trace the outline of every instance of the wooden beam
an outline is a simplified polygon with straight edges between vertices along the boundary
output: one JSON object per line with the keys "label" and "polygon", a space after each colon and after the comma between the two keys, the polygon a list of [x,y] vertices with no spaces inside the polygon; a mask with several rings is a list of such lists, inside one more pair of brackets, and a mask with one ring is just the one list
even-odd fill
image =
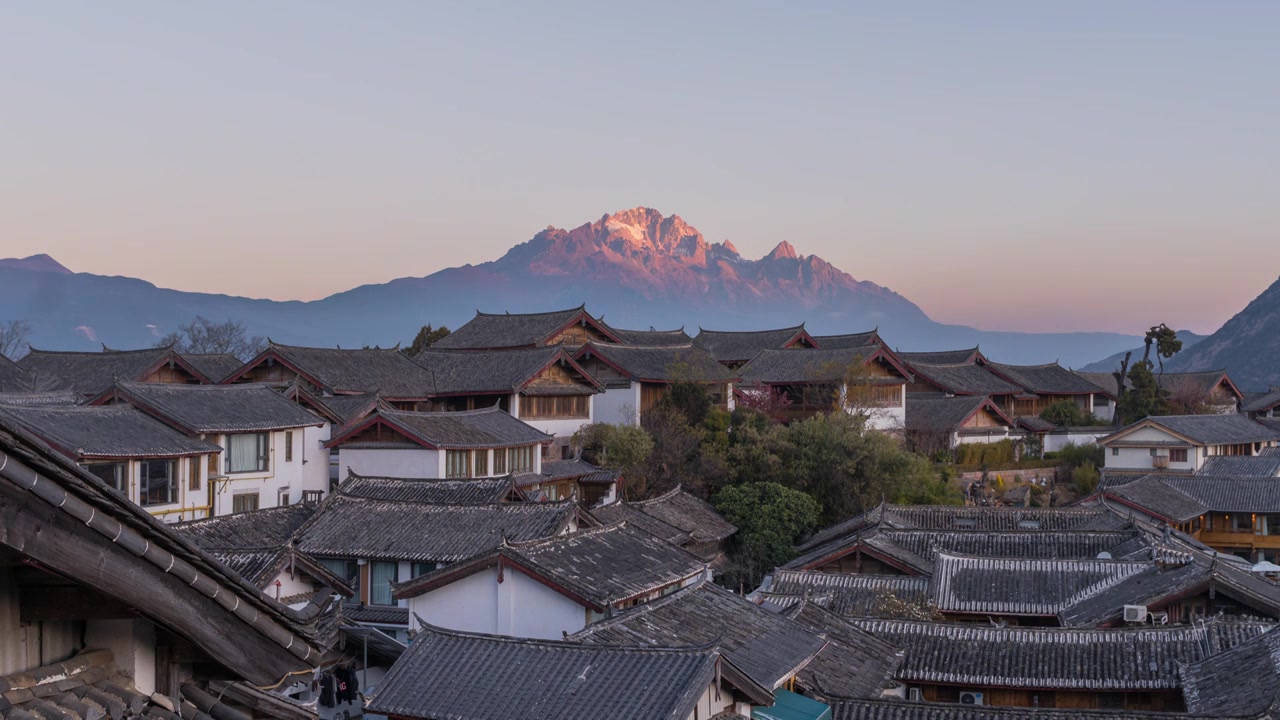
{"label": "wooden beam", "polygon": [[41,564],[79,580],[83,584],[139,610],[155,622],[191,639],[222,665],[255,684],[268,685],[279,681],[285,674],[304,668],[304,663],[213,600],[187,586],[177,578],[107,539],[40,499],[5,482],[0,482],[0,545],[9,546]]}

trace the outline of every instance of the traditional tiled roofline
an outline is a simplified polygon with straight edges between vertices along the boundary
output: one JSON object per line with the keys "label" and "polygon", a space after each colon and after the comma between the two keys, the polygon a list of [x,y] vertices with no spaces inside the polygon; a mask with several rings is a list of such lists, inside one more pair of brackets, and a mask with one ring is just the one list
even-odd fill
{"label": "traditional tiled roofline", "polygon": [[1016,422],[986,396],[961,396],[941,398],[913,398],[912,393],[906,396],[907,409],[905,429],[909,431],[915,430],[939,432],[954,432],[960,430],[963,425],[983,410],[989,411],[1007,426],[1012,427]]}
{"label": "traditional tiled roofline", "polygon": [[882,345],[883,341],[878,333],[878,326],[870,331],[832,335],[815,335],[811,336],[819,348],[826,349],[835,349],[843,347],[860,347],[868,345]]}
{"label": "traditional tiled roofline", "polygon": [[71,458],[108,460],[177,458],[220,453],[221,447],[205,440],[189,437],[130,406],[77,406],[0,407],[0,416],[7,415],[51,446]]}
{"label": "traditional tiled roofline", "polygon": [[214,385],[174,385],[117,381],[114,385],[88,401],[88,405],[105,405],[112,401],[124,402],[188,435],[219,433],[259,432],[309,427],[323,427],[324,419],[289,400],[271,388],[260,384]]}
{"label": "traditional tiled roofline", "polygon": [[806,342],[815,347],[819,345],[805,328],[805,323],[797,326],[764,330],[736,331],[723,331],[709,330],[699,327],[699,333],[694,339],[694,344],[708,351],[719,363],[739,363],[751,360],[762,349],[784,349],[801,342]]}
{"label": "traditional tiled roofline", "polygon": [[[658,330],[651,328],[647,330],[623,329],[610,326],[610,328],[622,344],[638,346],[663,346],[692,344],[692,339],[685,331],[684,326],[671,330]],[[604,320],[602,315],[599,319],[603,324]]]}
{"label": "traditional tiled roofline", "polygon": [[[1085,559],[1039,559],[975,557],[946,552],[936,552],[931,590],[936,607],[945,612],[987,615],[1056,616],[1063,609],[1117,585],[1151,567],[1150,562]],[[977,582],[972,582],[968,575],[978,575]],[[1007,578],[1008,584],[1000,585]]]}
{"label": "traditional tiled roofline", "polygon": [[[525,391],[540,374],[556,363],[563,363],[583,378],[590,391],[604,392],[603,386],[581,367],[562,345],[553,346],[487,349],[445,349],[427,348],[415,357],[414,361],[425,369],[432,376],[432,397],[464,396],[485,393],[515,393]],[[499,378],[490,366],[481,363],[481,359],[494,363],[505,360],[518,365],[523,361],[524,366],[517,375]],[[459,365],[452,368],[431,366],[433,361],[439,362],[449,358]],[[459,367],[473,369],[470,377],[457,377]],[[437,370],[450,369],[456,371],[452,375],[442,378]]]}
{"label": "traditional tiled roofline", "polygon": [[[504,541],[500,546],[477,556],[393,586],[396,599],[406,599],[415,597],[496,565],[500,575],[505,567],[513,567],[538,580],[552,589],[598,612],[605,612],[612,606],[645,596],[657,590],[706,574],[708,565],[692,555],[642,531],[630,528],[625,521],[545,538],[522,541]],[[652,572],[645,578],[602,577],[600,573],[624,573],[641,563],[652,563],[658,554],[665,555],[662,569],[649,568]],[[573,547],[585,545],[569,567],[561,567],[541,557],[539,551],[561,549],[574,556]],[[618,542],[636,555],[605,558],[599,554],[613,548],[607,545],[591,546],[591,541],[597,539]],[[584,563],[595,563],[597,567],[585,568]]]}
{"label": "traditional tiled roofline", "polygon": [[932,702],[912,701],[893,698],[871,699],[839,699],[831,704],[833,713],[832,720],[1028,720],[1145,720],[1273,720],[1273,713],[1226,716],[1211,712],[1194,715],[1178,712],[1064,709],[987,706],[969,706],[957,704],[940,705]]}
{"label": "traditional tiled roofline", "polygon": [[899,356],[909,364],[913,365],[917,363],[945,365],[960,364],[985,364],[989,361],[981,352],[979,346],[974,346],[974,348],[942,351],[898,351]]}
{"label": "traditional tiled roofline", "polygon": [[1271,386],[1265,394],[1262,394],[1246,402],[1241,408],[1241,412],[1252,413],[1260,413],[1270,411],[1280,406],[1280,387]]}
{"label": "traditional tiled roofline", "polygon": [[677,486],[663,494],[645,500],[631,501],[629,504],[648,515],[689,534],[692,539],[698,542],[711,542],[723,540],[731,536],[737,531],[737,527],[727,521],[708,503],[684,491],[682,485]]}
{"label": "traditional tiled roofline", "polygon": [[347,496],[378,500],[399,501],[434,502],[452,504],[489,504],[502,501],[514,491],[515,483],[511,475],[491,478],[447,479],[423,478],[404,478],[360,475],[348,468],[346,479],[336,487],[336,492]]}
{"label": "traditional tiled roofline", "polygon": [[914,377],[922,379],[929,384],[946,392],[958,395],[1022,395],[1026,394],[1022,387],[1003,378],[990,371],[986,366],[972,363],[940,364],[929,364],[920,362],[908,363]]}
{"label": "traditional tiled roofline", "polygon": [[900,378],[867,378],[870,383],[884,382],[889,383],[911,382],[914,378],[910,370],[892,352],[882,345],[868,345],[860,347],[848,347],[829,350],[817,348],[774,350],[770,349],[762,350],[749,362],[741,368],[742,381],[749,384],[760,383],[768,385],[788,385],[812,383],[838,383],[844,380],[851,365],[856,362],[865,367],[881,360],[899,374]]}
{"label": "traditional tiled roofline", "polygon": [[[1078,394],[1089,395],[1097,393],[1099,389],[1096,385],[1062,367],[1056,362],[1037,365],[1014,365],[995,363],[989,363],[985,366],[997,376],[1022,387],[1029,392],[1042,395],[1074,395]],[[1044,377],[1047,373],[1051,377]]]}
{"label": "traditional tiled roofline", "polygon": [[[661,384],[669,384],[685,379],[673,374],[673,370],[687,365],[692,373],[700,376],[687,378],[692,381],[725,383],[738,381],[737,373],[727,370],[696,344],[663,346],[635,346],[589,342],[581,347],[574,355],[575,360],[594,357],[634,381]],[[703,359],[699,367],[693,365]]]}
{"label": "traditional tiled roofline", "polygon": [[[892,645],[904,647],[907,656],[896,677],[903,681],[1001,688],[1029,688],[1049,690],[1130,691],[1178,689],[1178,664],[1201,660],[1263,633],[1271,624],[1217,620],[1193,626],[1169,626],[1160,628],[1098,629],[1003,627],[974,624],[962,625],[902,620],[852,619],[853,624]],[[954,659],[962,647],[968,662],[957,664]]]}
{"label": "traditional tiled roofline", "polygon": [[1252,443],[1280,440],[1280,430],[1273,429],[1262,423],[1252,420],[1241,414],[1221,414],[1169,416],[1153,416],[1142,419],[1098,440],[1098,445],[1111,446],[1123,442],[1137,443],[1130,446],[1139,446],[1152,441],[1125,441],[1125,437],[1142,428],[1154,426],[1184,442],[1199,446]]}
{"label": "traditional tiled roofline", "polygon": [[[350,437],[380,423],[394,430],[410,441],[429,449],[476,449],[514,447],[549,443],[554,438],[513,417],[496,406],[488,408],[466,411],[428,413],[400,411],[382,406],[373,414],[336,430],[325,446],[331,448],[340,446]],[[471,427],[473,420],[491,419],[495,427],[481,430]],[[464,427],[450,429],[458,433],[459,437],[445,437],[443,424],[456,424]],[[441,433],[433,434],[425,428],[432,425],[442,425]],[[491,434],[491,432],[506,433],[505,438]]]}
{"label": "traditional tiled roofline", "polygon": [[[522,348],[542,346],[551,338],[576,324],[589,325],[602,335],[614,341],[621,340],[609,327],[586,311],[585,303],[575,308],[537,313],[485,313],[477,310],[475,317],[432,346],[441,349],[484,350]],[[525,325],[519,330],[512,329],[511,325]]]}
{"label": "traditional tiled roofline", "polygon": [[[363,349],[319,348],[286,345],[268,340],[268,346],[234,373],[222,379],[219,384],[232,384],[263,363],[279,363],[325,393],[335,395],[364,394],[375,391],[390,400],[425,400],[431,396],[431,380],[426,371],[397,348],[377,348]],[[376,376],[369,371],[370,358],[395,367],[389,368],[379,364],[380,373]],[[337,366],[327,368],[315,366],[318,359],[341,359]],[[348,362],[357,358],[366,359],[358,366]],[[305,354],[313,354],[310,367]]]}
{"label": "traditional tiled roofline", "polygon": [[[95,394],[117,379],[137,381],[167,365],[180,367],[200,383],[209,384],[215,382],[174,350],[171,346],[133,350],[106,350],[99,352],[69,351],[48,351],[31,347],[29,353],[17,362],[18,366],[25,370],[33,383],[45,389],[72,390],[87,395]],[[129,373],[125,378],[119,374],[123,371]],[[85,379],[89,375],[94,375],[93,379]],[[45,368],[47,372],[41,372],[40,368]]]}

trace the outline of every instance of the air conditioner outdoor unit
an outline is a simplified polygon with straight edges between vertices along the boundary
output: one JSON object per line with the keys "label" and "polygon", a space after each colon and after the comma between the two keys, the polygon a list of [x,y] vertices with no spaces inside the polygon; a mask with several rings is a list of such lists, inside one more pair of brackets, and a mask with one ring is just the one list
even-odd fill
{"label": "air conditioner outdoor unit", "polygon": [[1146,622],[1147,616],[1147,610],[1146,606],[1140,605],[1124,605],[1123,610],[1124,622],[1141,623]]}
{"label": "air conditioner outdoor unit", "polygon": [[959,698],[959,703],[963,705],[973,705],[980,706],[984,705],[984,693],[980,692],[961,692]]}

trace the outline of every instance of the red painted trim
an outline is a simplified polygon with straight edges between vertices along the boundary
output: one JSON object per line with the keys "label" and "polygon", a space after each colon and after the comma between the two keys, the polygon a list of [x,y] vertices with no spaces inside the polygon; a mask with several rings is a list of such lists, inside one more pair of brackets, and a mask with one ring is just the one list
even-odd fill
{"label": "red painted trim", "polygon": [[599,351],[599,348],[595,346],[591,343],[587,343],[575,354],[574,359],[580,359],[590,351],[594,357],[635,382],[640,380],[632,373],[611,360]]}
{"label": "red painted trim", "polygon": [[909,370],[904,362],[882,344],[875,351],[864,360],[863,364],[866,365],[877,359],[883,359],[901,373],[908,383],[912,381],[913,377],[913,373]]}
{"label": "red painted trim", "polygon": [[814,337],[808,333],[806,329],[802,327],[792,338],[785,342],[780,349],[787,349],[791,348],[802,341],[807,341],[813,349],[820,349],[820,345]]}
{"label": "red painted trim", "polygon": [[584,309],[579,309],[578,314],[548,335],[540,339],[545,343],[550,337],[563,332],[574,325],[579,324],[584,317],[588,322],[602,334],[609,338],[616,343],[623,344],[622,340],[594,318]]}
{"label": "red painted trim", "polygon": [[[180,366],[203,384],[208,385],[217,384],[210,379],[192,365],[186,361],[177,353],[171,350],[166,357],[158,361],[151,366],[143,373],[143,377],[157,371],[166,365],[172,362],[176,365]],[[136,380],[141,381],[141,378],[133,378]]]}
{"label": "red painted trim", "polygon": [[545,364],[516,387],[514,392],[519,393],[540,375],[553,365],[563,360],[568,362],[570,366],[592,385],[597,388],[598,392],[604,392],[604,386],[596,380],[588,373],[562,348],[558,354],[554,356]]}
{"label": "red painted trim", "polygon": [[1178,525],[1185,521],[1166,517],[1148,508],[1144,507],[1126,499],[1113,495],[1108,492],[1103,492],[1102,497],[1143,513],[1149,516],[1163,520],[1171,525]]}
{"label": "red painted trim", "polygon": [[348,430],[324,443],[326,448],[332,448],[337,447],[351,436],[371,427],[375,424],[380,424],[400,434],[410,441],[433,451],[442,449],[425,442],[403,427],[396,424],[379,413],[375,412],[353,424]]}

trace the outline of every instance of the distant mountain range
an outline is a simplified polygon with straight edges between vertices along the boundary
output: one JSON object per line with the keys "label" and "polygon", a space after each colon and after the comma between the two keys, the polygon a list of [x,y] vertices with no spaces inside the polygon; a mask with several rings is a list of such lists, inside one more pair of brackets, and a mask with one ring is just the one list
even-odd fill
{"label": "distant mountain range", "polygon": [[1280,386],[1280,280],[1277,280],[1216,332],[1175,356],[1165,368],[1177,371],[1193,371],[1226,368],[1243,391],[1264,391],[1270,386]]}
{"label": "distant mountain range", "polygon": [[[1118,369],[1126,353],[1132,353],[1132,359],[1140,359],[1144,353],[1145,347],[1140,346],[1118,352],[1102,360],[1075,369],[1085,372],[1113,372]],[[1197,334],[1187,330],[1176,330],[1177,337],[1184,343],[1179,355],[1184,353],[1207,336]]]}
{"label": "distant mountain range", "polygon": [[46,255],[0,262],[0,320],[25,319],[34,327],[32,345],[45,349],[131,348],[145,346],[195,316],[243,321],[251,333],[292,344],[353,347],[409,342],[422,324],[459,326],[478,310],[524,312],[573,307],[582,303],[613,325],[626,328],[672,328],[759,329],[804,323],[816,335],[879,329],[886,340],[902,351],[980,346],[986,354],[1003,362],[1082,364],[1140,343],[1137,337],[1111,333],[1034,333],[990,332],[933,322],[915,303],[885,287],[853,277],[815,255],[802,255],[785,240],[762,259],[746,259],[728,242],[710,243],[682,218],[636,207],[569,230],[549,227],[492,262],[445,269],[431,275],[362,286],[315,301],[282,302],[164,289],[138,279],[72,272]]}

